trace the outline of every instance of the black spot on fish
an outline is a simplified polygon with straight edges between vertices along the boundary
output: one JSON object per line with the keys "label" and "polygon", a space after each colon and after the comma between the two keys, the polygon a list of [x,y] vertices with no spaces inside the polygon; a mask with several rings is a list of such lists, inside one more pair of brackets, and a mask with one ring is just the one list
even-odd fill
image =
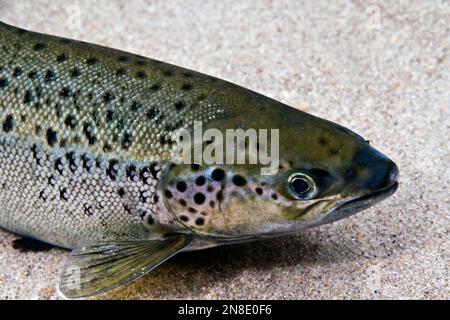
{"label": "black spot on fish", "polygon": [[84,123],[83,126],[83,132],[86,137],[88,140],[89,144],[91,144],[91,145],[95,144],[97,140],[95,136],[94,135],[94,128],[91,124],[87,123]]}
{"label": "black spot on fish", "polygon": [[151,225],[155,224],[155,222],[152,216],[150,215],[149,214],[147,218],[147,222],[150,226]]}
{"label": "black spot on fish", "polygon": [[43,50],[46,46],[45,44],[41,43],[37,43],[33,46],[33,50],[38,51],[39,51]]}
{"label": "black spot on fish", "polygon": [[172,192],[170,190],[166,189],[164,193],[166,198],[169,199],[171,199],[173,196]]}
{"label": "black spot on fish", "polygon": [[327,141],[324,137],[320,137],[318,140],[318,142],[320,145],[325,146],[327,143]]}
{"label": "black spot on fish", "polygon": [[91,57],[87,59],[86,62],[88,65],[95,65],[98,61],[98,59],[94,57]]}
{"label": "black spot on fish", "polygon": [[126,172],[127,177],[131,179],[132,180],[133,180],[137,173],[137,169],[136,166],[132,165],[131,165],[127,167]]}
{"label": "black spot on fish", "polygon": [[214,201],[210,201],[209,204],[209,205],[211,208],[215,208],[215,202]]}
{"label": "black spot on fish", "polygon": [[160,139],[160,144],[164,145],[165,144],[170,144],[168,139],[165,139],[167,138],[163,135],[161,135],[159,141]]}
{"label": "black spot on fish", "polygon": [[66,138],[64,138],[60,140],[59,144],[61,148],[66,148],[68,141]]}
{"label": "black spot on fish", "polygon": [[47,71],[44,77],[44,81],[46,82],[50,82],[55,80],[56,79],[55,75],[51,70],[47,70]]}
{"label": "black spot on fish", "polygon": [[106,121],[108,122],[112,122],[112,121],[114,117],[114,112],[110,109],[108,109],[106,113]]}
{"label": "black spot on fish", "polygon": [[13,130],[14,124],[14,117],[12,115],[8,115],[3,123],[3,129],[5,132],[9,132]]}
{"label": "black spot on fish", "polygon": [[32,71],[27,74],[28,78],[33,80],[37,78],[37,73],[36,71]]}
{"label": "black spot on fish", "polygon": [[185,90],[188,91],[192,89],[193,85],[189,83],[184,83],[186,84],[183,84],[181,88],[183,89],[181,90]]}
{"label": "black spot on fish", "polygon": [[43,166],[43,158],[41,153],[40,152],[39,148],[34,144],[31,148],[32,154],[33,152],[33,157],[35,160],[37,165],[41,166],[42,164]]}
{"label": "black spot on fish", "polygon": [[198,217],[195,221],[195,224],[201,226],[202,224],[203,226],[205,222],[204,218],[199,217],[199,219]]}
{"label": "black spot on fish", "polygon": [[121,145],[123,149],[128,149],[131,145],[133,141],[133,136],[128,132],[126,132],[123,136],[122,138]]}
{"label": "black spot on fish", "polygon": [[139,201],[141,201],[143,203],[148,203],[148,198],[150,198],[146,195],[148,194],[147,191],[145,191],[141,190],[140,192]]}
{"label": "black spot on fish", "polygon": [[198,186],[203,186],[205,184],[206,180],[207,179],[203,176],[200,176],[195,180],[195,184]]}
{"label": "black spot on fish", "polygon": [[54,176],[52,175],[50,175],[47,180],[48,184],[51,186],[55,186],[56,184],[56,180]]}
{"label": "black spot on fish", "polygon": [[185,207],[186,205],[187,207],[187,204],[185,200],[183,199],[179,199],[179,201],[178,201],[180,205]]}
{"label": "black spot on fish", "polygon": [[262,195],[263,193],[263,192],[262,188],[257,187],[255,190],[255,191],[258,195]]}
{"label": "black spot on fish", "polygon": [[78,68],[73,68],[72,70],[71,68],[70,75],[73,79],[74,78],[79,76],[80,74],[80,72]]}
{"label": "black spot on fish", "polygon": [[189,220],[189,218],[188,217],[184,215],[180,215],[180,220],[184,222],[188,222]]}
{"label": "black spot on fish", "polygon": [[125,195],[125,191],[124,188],[119,188],[118,190],[118,194],[122,199]]}
{"label": "black spot on fish", "polygon": [[161,88],[162,87],[158,84],[153,84],[150,88],[150,90],[154,92],[160,90]]}
{"label": "black spot on fish", "polygon": [[119,164],[118,160],[113,159],[109,161],[109,166],[106,172],[107,172],[107,174],[111,179],[111,180],[115,181],[117,177],[119,168]]}
{"label": "black spot on fish", "polygon": [[185,192],[187,188],[187,186],[186,182],[182,181],[179,181],[176,186],[176,187],[179,192]]}
{"label": "black spot on fish", "polygon": [[55,111],[58,118],[61,117],[62,113],[61,108],[59,104],[56,104],[55,107]]}
{"label": "black spot on fish", "polygon": [[61,97],[66,98],[70,97],[72,94],[72,92],[69,87],[65,87],[61,89],[60,94]]}
{"label": "black spot on fish", "polygon": [[232,180],[233,184],[234,184],[239,187],[245,186],[247,183],[246,179],[243,177],[239,175],[234,175],[236,176],[233,176]]}
{"label": "black spot on fish", "polygon": [[147,111],[147,114],[146,114],[149,119],[153,119],[159,114],[159,110],[153,107],[151,108]]}
{"label": "black spot on fish", "polygon": [[131,110],[134,111],[136,111],[142,108],[143,106],[142,104],[135,101],[134,101],[131,106]]}
{"label": "black spot on fish", "polygon": [[158,174],[160,170],[158,166],[158,163],[157,162],[153,162],[150,166],[150,171],[153,177],[156,178],[157,178]]}
{"label": "black spot on fish", "polygon": [[83,205],[84,209],[84,213],[88,216],[92,216],[94,213],[94,209],[91,205],[87,204],[85,204]]}
{"label": "black spot on fish", "polygon": [[69,198],[69,196],[67,188],[62,188],[60,191],[60,198],[65,201],[67,201]]}
{"label": "black spot on fish", "polygon": [[211,175],[214,180],[217,181],[221,181],[223,180],[225,176],[225,172],[222,169],[218,168],[214,170]]}
{"label": "black spot on fish", "polygon": [[46,138],[49,145],[52,146],[57,142],[57,132],[50,128],[49,127],[46,133]]}
{"label": "black spot on fish", "polygon": [[93,145],[97,142],[97,138],[94,136],[90,136],[92,137],[89,137],[88,141],[89,145]]}
{"label": "black spot on fish", "polygon": [[205,195],[202,193],[199,192],[195,194],[193,199],[196,204],[200,205],[204,203],[206,199]]}
{"label": "black spot on fish", "polygon": [[62,54],[58,55],[56,59],[57,62],[60,63],[64,62],[66,60],[66,56],[63,52]]}
{"label": "black spot on fish", "polygon": [[275,193],[274,192],[271,196],[273,200],[277,200],[278,199],[278,195]]}
{"label": "black spot on fish", "polygon": [[78,164],[75,152],[71,151],[66,154],[66,158],[68,161],[69,165],[69,169],[73,172],[75,172],[78,166]]}
{"label": "black spot on fish", "polygon": [[5,78],[0,78],[0,88],[4,88],[9,84],[8,80],[4,79]]}
{"label": "black spot on fish", "polygon": [[176,103],[175,104],[176,111],[177,110],[179,111],[185,108],[186,106],[184,102],[180,101]]}
{"label": "black spot on fish", "polygon": [[136,74],[138,78],[143,79],[145,79],[147,75],[146,74],[146,73],[142,71],[138,71],[140,72],[136,72],[138,73]]}
{"label": "black spot on fish", "polygon": [[126,74],[126,70],[122,68],[120,68],[116,70],[116,75],[118,76],[122,76]]}
{"label": "black spot on fish", "polygon": [[22,69],[20,67],[16,67],[13,71],[13,75],[14,77],[18,77],[22,75],[23,73]]}
{"label": "black spot on fish", "polygon": [[150,170],[149,167],[145,166],[146,167],[141,168],[139,175],[144,184],[149,185],[151,184]]}
{"label": "black spot on fish", "polygon": [[55,161],[55,165],[54,167],[56,171],[58,171],[59,174],[62,175],[64,170],[64,160],[61,158],[57,158]]}
{"label": "black spot on fish", "polygon": [[197,210],[195,208],[189,207],[188,210],[190,213],[197,213]]}
{"label": "black spot on fish", "polygon": [[81,140],[81,139],[79,135],[75,135],[72,140],[75,144],[79,144]]}
{"label": "black spot on fish", "polygon": [[77,122],[76,118],[72,115],[68,115],[65,119],[65,121],[64,121],[66,125],[67,126],[72,129],[76,128]]}
{"label": "black spot on fish", "polygon": [[108,103],[114,100],[115,98],[115,96],[109,92],[105,92],[103,96],[103,99],[105,103]]}
{"label": "black spot on fish", "polygon": [[32,95],[30,91],[28,90],[27,90],[24,95],[24,103],[27,104],[31,102],[32,100]]}
{"label": "black spot on fish", "polygon": [[92,168],[93,164],[93,163],[89,156],[85,154],[84,153],[81,157],[82,163],[83,168],[89,171]]}

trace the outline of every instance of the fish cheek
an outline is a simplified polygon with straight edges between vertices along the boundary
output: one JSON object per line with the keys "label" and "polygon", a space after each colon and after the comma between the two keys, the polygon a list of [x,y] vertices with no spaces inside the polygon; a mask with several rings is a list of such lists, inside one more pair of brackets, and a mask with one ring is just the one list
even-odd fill
{"label": "fish cheek", "polygon": [[219,223],[214,225],[221,233],[240,236],[241,235],[258,235],[278,231],[279,226],[285,221],[281,214],[280,207],[275,202],[268,200],[264,200],[259,198],[244,202],[237,198],[231,198],[226,204],[223,209],[224,219],[221,226]]}
{"label": "fish cheek", "polygon": [[220,192],[220,187],[215,183],[207,179],[200,173],[199,174],[191,175],[187,178],[174,178],[165,188],[163,192],[165,205],[172,214],[178,223],[188,228],[198,230],[203,232],[207,230],[211,222],[212,217],[217,214],[219,207],[218,192]]}

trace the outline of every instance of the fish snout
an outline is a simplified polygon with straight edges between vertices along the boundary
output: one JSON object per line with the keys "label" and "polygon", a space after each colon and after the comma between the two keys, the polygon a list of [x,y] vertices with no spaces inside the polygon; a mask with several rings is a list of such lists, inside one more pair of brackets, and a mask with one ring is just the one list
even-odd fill
{"label": "fish snout", "polygon": [[368,188],[371,192],[375,192],[387,189],[392,186],[397,182],[399,175],[399,170],[396,164],[391,160],[383,156],[383,158],[377,166],[371,170],[371,178],[370,176],[367,182],[368,184]]}
{"label": "fish snout", "polygon": [[356,179],[355,183],[364,189],[374,192],[389,188],[397,182],[399,175],[399,170],[397,165],[390,159],[375,149],[370,147],[357,153],[353,159],[354,165],[358,168],[363,168],[359,171],[365,171],[365,174],[360,175],[356,174]]}
{"label": "fish snout", "polygon": [[383,188],[387,188],[391,186],[395,183],[397,182],[399,175],[399,171],[398,167],[393,161],[389,160],[389,162],[386,175],[384,180],[385,182]]}

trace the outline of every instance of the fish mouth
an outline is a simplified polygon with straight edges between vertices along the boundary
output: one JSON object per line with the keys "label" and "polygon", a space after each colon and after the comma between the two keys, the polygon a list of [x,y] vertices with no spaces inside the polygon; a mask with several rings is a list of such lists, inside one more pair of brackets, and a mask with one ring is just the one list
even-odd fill
{"label": "fish mouth", "polygon": [[356,213],[366,209],[383,200],[395,193],[398,188],[398,182],[396,181],[388,187],[353,199],[344,203],[340,205],[336,208],[321,221],[320,224],[330,223],[350,216]]}

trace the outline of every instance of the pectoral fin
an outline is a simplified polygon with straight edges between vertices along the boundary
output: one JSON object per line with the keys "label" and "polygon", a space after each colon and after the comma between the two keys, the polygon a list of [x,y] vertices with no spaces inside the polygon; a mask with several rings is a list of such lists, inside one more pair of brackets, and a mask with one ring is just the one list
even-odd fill
{"label": "pectoral fin", "polygon": [[81,247],[73,250],[66,265],[63,268],[60,279],[59,288],[60,293],[68,298],[78,298],[90,296],[104,292],[126,284],[142,276],[156,267],[188,245],[191,241],[191,237],[183,234],[176,234],[160,240],[118,241],[104,242],[93,245]]}

